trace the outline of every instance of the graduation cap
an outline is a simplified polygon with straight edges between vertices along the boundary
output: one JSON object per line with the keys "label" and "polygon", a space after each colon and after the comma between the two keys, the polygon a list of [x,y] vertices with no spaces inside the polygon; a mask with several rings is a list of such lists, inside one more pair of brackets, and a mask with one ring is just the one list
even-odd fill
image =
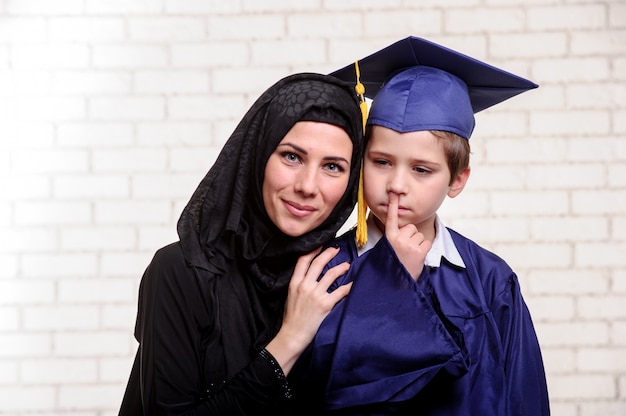
{"label": "graduation cap", "polygon": [[[384,126],[400,132],[427,130],[438,130],[449,131],[469,140],[475,124],[474,114],[521,93],[539,87],[535,83],[453,50],[421,38],[409,36],[330,74],[347,82],[356,83],[356,92],[374,100],[366,124]],[[365,229],[365,204],[362,200],[362,186],[360,186],[357,228],[357,242],[361,247],[366,240]],[[368,111],[363,108],[364,119]]]}
{"label": "graduation cap", "polygon": [[[405,69],[418,66],[425,66],[440,69],[461,79],[467,86],[473,112],[476,113],[514,96],[531,89],[537,88],[538,85],[528,80],[443,46],[418,37],[409,36],[357,61],[360,68],[360,81],[365,88],[365,96],[373,100],[381,88],[394,75]],[[350,64],[330,74],[334,76],[349,82],[357,82],[354,65]]]}

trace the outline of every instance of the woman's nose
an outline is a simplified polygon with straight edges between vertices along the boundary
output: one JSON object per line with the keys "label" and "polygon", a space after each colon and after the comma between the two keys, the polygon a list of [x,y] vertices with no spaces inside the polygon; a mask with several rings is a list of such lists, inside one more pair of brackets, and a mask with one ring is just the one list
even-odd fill
{"label": "woman's nose", "polygon": [[315,169],[303,169],[298,176],[295,186],[296,191],[306,195],[316,195],[318,188],[317,178]]}

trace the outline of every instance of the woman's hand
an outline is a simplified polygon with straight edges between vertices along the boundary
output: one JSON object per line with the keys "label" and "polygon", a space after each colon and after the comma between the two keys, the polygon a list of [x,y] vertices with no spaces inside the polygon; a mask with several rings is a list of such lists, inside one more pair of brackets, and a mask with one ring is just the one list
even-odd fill
{"label": "woman's hand", "polygon": [[349,268],[349,263],[342,263],[328,270],[321,279],[317,280],[326,265],[338,252],[339,248],[328,248],[322,252],[318,249],[301,257],[298,261],[291,279],[283,317],[283,323],[276,337],[265,347],[275,358],[281,366],[285,374],[289,372],[300,355],[312,340],[322,322],[337,302],[346,296],[349,292],[351,283],[339,287],[329,294],[327,289],[339,277],[347,272]]}

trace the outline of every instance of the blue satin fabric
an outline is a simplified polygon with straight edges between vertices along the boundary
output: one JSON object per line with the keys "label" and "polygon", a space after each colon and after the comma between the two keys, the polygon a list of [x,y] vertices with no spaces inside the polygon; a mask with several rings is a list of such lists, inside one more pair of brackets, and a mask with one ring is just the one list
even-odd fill
{"label": "blue satin fabric", "polygon": [[302,414],[375,415],[399,414],[444,415],[542,416],[550,413],[542,359],[530,315],[522,298],[516,276],[503,260],[451,230],[451,234],[468,269],[459,268],[443,260],[439,268],[426,268],[416,283],[398,260],[384,236],[375,247],[360,257],[356,256],[353,232],[338,239],[341,250],[332,263],[351,261],[351,269],[338,283],[354,282],[350,295],[337,305],[325,320],[312,343],[299,360],[290,375]]}
{"label": "blue satin fabric", "polygon": [[[355,281],[349,298],[336,309],[325,325],[337,326],[336,338],[316,338],[315,344],[334,344],[334,351],[330,363],[331,368],[326,391],[326,407],[332,409],[383,401],[402,401],[411,398],[429,382],[437,372],[445,370],[458,376],[467,372],[467,366],[460,348],[448,332],[420,287],[398,261],[386,239],[382,239],[376,248],[366,253],[360,262],[355,262],[351,273],[358,277]],[[420,349],[420,354],[413,354],[416,347]],[[388,273],[396,269],[401,273]],[[424,343],[425,338],[433,341]]]}
{"label": "blue satin fabric", "polygon": [[475,120],[467,85],[458,77],[441,69],[418,65],[405,70],[394,76],[380,89],[373,102],[368,117],[367,124],[383,126],[398,132],[406,132],[436,130],[440,130],[452,132],[469,140],[475,126]]}

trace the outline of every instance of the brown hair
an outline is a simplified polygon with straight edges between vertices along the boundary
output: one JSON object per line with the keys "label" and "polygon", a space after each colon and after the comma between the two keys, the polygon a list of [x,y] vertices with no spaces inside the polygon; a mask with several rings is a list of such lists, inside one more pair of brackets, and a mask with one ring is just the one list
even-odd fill
{"label": "brown hair", "polygon": [[447,162],[448,167],[451,175],[450,184],[451,185],[455,177],[464,170],[469,167],[469,161],[471,152],[470,145],[468,140],[454,133],[445,131],[434,130],[430,132],[438,138],[443,147]]}

